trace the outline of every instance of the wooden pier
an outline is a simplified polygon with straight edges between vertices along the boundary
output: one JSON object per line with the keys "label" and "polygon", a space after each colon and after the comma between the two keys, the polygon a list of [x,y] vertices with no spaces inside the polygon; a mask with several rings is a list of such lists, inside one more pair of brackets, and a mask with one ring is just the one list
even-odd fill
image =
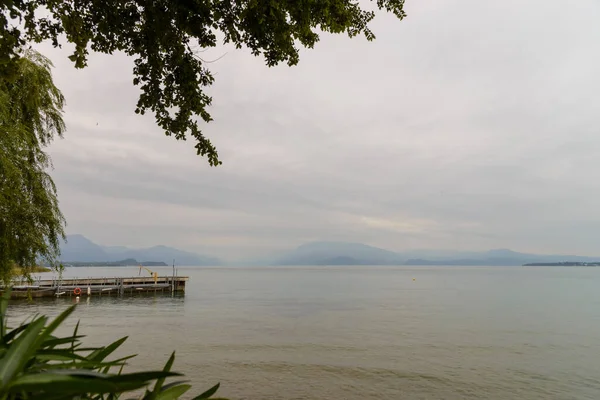
{"label": "wooden pier", "polygon": [[26,298],[74,296],[118,296],[149,292],[180,293],[185,292],[185,285],[189,278],[180,276],[142,277],[132,277],[94,278],[82,278],[42,279],[31,282],[15,282],[12,287],[11,298]]}

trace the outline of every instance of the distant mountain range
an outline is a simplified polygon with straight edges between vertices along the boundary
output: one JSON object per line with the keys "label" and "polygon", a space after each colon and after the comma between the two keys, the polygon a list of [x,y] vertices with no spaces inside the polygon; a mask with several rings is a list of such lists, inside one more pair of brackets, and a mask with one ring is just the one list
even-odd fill
{"label": "distant mountain range", "polygon": [[336,242],[314,242],[299,246],[299,247],[275,261],[274,264],[285,265],[390,265],[399,264],[403,261],[399,254],[386,250],[358,243]]}
{"label": "distant mountain range", "polygon": [[451,265],[474,266],[518,266],[529,263],[592,262],[597,262],[600,257],[590,257],[567,255],[541,255],[515,252],[507,249],[498,249],[480,252],[468,252],[441,250],[414,250],[403,252],[395,252],[359,243],[337,242],[314,242],[302,245],[286,254],[271,261],[271,265],[416,265]]}
{"label": "distant mountain range", "polygon": [[148,248],[136,249],[120,246],[102,246],[93,242],[82,235],[77,234],[75,235],[68,235],[66,243],[61,243],[61,262],[75,264],[90,263],[99,264],[104,262],[111,263],[117,263],[127,260],[139,260],[146,264],[163,263],[170,265],[174,260],[178,265],[191,266],[215,266],[221,264],[220,260],[213,257],[200,255],[170,247],[160,245]]}
{"label": "distant mountain range", "polygon": [[142,266],[148,267],[154,266],[169,266],[165,262],[157,261],[138,261],[134,259],[124,259],[126,260],[114,261],[88,262],[84,261],[69,262],[65,262],[65,266],[73,266],[77,267],[84,266]]}
{"label": "distant mountain range", "polygon": [[[591,257],[568,255],[544,255],[521,253],[506,249],[500,249],[478,252],[472,252],[445,250],[415,250],[396,252],[359,243],[324,241],[306,243],[293,250],[268,258],[257,260],[247,260],[236,265],[288,265],[307,266],[330,265],[412,265],[417,266],[440,265],[483,266],[516,266],[535,263],[592,263],[600,261],[600,257]],[[151,265],[162,263],[171,264],[174,259],[177,265],[197,266],[218,266],[226,263],[214,257],[196,254],[165,246],[157,246],[141,249],[134,249],[122,246],[101,246],[81,235],[69,235],[66,242],[61,245],[61,260],[65,263],[84,265],[107,263],[129,264],[133,261]]]}

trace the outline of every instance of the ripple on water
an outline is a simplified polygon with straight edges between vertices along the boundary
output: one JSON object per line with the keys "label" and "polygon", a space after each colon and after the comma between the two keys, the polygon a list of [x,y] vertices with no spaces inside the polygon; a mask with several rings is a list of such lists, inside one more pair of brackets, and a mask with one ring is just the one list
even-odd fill
{"label": "ripple on water", "polygon": [[[95,344],[105,344],[125,335],[130,337],[122,349],[125,354],[139,353],[131,368],[161,368],[172,350],[177,350],[175,369],[186,374],[198,389],[222,381],[220,394],[234,400],[257,399],[289,400],[336,399],[348,400],[415,399],[600,399],[600,290],[600,269],[554,268],[390,268],[366,267],[341,268],[182,269],[179,274],[191,277],[185,298],[158,296],[115,298],[94,298],[81,302],[70,324],[81,318],[83,332]],[[9,309],[14,322],[34,312],[55,315],[71,303],[69,298],[32,303],[13,303]],[[91,269],[87,272],[77,269],[77,273],[112,275],[114,270]]]}

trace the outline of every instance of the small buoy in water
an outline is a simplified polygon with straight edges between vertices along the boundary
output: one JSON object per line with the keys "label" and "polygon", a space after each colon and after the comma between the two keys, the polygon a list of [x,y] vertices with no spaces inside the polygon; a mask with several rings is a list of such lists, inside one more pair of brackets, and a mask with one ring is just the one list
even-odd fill
{"label": "small buoy in water", "polygon": [[416,278],[412,278],[413,281],[416,281]]}

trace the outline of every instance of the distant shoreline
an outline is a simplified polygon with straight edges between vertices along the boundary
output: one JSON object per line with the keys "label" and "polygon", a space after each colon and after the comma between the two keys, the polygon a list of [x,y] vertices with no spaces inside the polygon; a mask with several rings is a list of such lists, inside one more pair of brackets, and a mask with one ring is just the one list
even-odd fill
{"label": "distant shoreline", "polygon": [[600,262],[560,262],[556,263],[531,263],[523,264],[523,266],[574,266],[595,267],[600,266]]}
{"label": "distant shoreline", "polygon": [[[34,266],[27,271],[30,273],[36,273],[51,272],[52,270],[53,269],[42,266]],[[13,272],[17,275],[23,275],[23,269],[19,267],[14,267]]]}

